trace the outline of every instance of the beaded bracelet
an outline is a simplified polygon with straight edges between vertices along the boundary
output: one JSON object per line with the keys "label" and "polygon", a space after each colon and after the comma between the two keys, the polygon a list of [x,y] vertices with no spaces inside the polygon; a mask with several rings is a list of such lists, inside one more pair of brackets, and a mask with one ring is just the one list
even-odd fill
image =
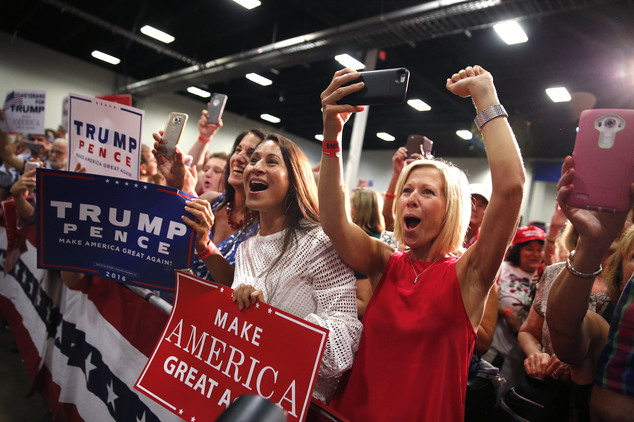
{"label": "beaded bracelet", "polygon": [[574,249],[570,254],[566,262],[566,267],[568,271],[576,277],[590,279],[595,277],[602,273],[603,269],[601,263],[598,269],[592,273],[584,273],[579,271],[573,267],[572,263],[572,259],[576,252]]}

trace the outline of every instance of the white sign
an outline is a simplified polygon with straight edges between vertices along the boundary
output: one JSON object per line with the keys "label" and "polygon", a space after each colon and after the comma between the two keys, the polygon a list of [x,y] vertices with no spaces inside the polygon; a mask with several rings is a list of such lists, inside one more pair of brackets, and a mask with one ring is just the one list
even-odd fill
{"label": "white sign", "polygon": [[5,99],[3,108],[4,120],[3,129],[9,132],[16,132],[26,134],[44,134],[45,126],[45,107],[46,91],[15,90],[8,93]]}
{"label": "white sign", "polygon": [[144,111],[128,106],[95,98],[70,93],[69,98],[68,125],[69,153],[68,169],[73,171],[78,163],[89,173],[135,180],[139,180],[142,126]]}

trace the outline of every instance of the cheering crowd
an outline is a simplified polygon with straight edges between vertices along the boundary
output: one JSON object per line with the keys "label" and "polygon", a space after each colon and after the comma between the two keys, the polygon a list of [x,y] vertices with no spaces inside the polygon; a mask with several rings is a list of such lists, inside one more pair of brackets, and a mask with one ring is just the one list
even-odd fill
{"label": "cheering crowd", "polygon": [[[489,72],[477,65],[450,75],[445,88],[458,97],[472,99],[486,149],[492,185],[469,184],[465,173],[450,162],[421,155],[408,156],[402,147],[392,157],[394,173],[385,196],[365,187],[350,194],[342,176],[341,139],[346,121],[364,107],[345,104],[345,97],[363,88],[359,73],[346,68],[337,72],[321,95],[324,140],[320,165],[313,168],[299,146],[284,136],[252,127],[238,135],[229,154],[207,151],[223,122],[208,124],[206,109],[198,122],[199,139],[186,154],[178,149],[168,157],[161,130],[154,134],[153,150],[144,144],[141,152],[140,181],[173,186],[196,197],[186,203],[184,221],[195,233],[195,256],[191,270],[197,276],[232,288],[235,305],[242,310],[261,301],[330,330],[312,396],[351,421],[522,421],[630,421],[634,414],[634,313],[632,279],[634,268],[634,240],[633,213],[601,213],[566,206],[576,168],[571,157],[565,159],[557,189],[558,206],[549,225],[519,225],[525,179],[522,156]],[[6,132],[0,132],[0,185],[14,198],[19,216],[25,223],[34,219],[35,207],[24,198],[36,188],[35,170],[26,170],[29,161],[42,161],[47,168],[66,169],[68,152],[65,134],[10,143]],[[79,282],[78,273],[62,274],[69,289]],[[634,203],[634,182],[630,190],[630,209]]]}

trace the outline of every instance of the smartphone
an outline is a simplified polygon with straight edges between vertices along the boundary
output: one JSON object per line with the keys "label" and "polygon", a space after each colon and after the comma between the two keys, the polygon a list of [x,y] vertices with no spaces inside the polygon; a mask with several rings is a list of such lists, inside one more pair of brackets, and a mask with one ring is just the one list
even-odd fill
{"label": "smartphone", "polygon": [[42,152],[42,150],[43,146],[39,143],[36,142],[32,140],[25,140],[23,145],[33,153],[38,154]]}
{"label": "smartphone", "polygon": [[178,143],[181,135],[183,131],[188,118],[188,114],[184,113],[173,112],[169,114],[169,115],[164,131],[163,138],[167,151],[166,155],[171,157],[174,153],[174,148]]}
{"label": "smartphone", "polygon": [[595,109],[583,111],[580,116],[579,127],[572,156],[575,164],[575,175],[573,181],[574,188],[566,204],[574,207],[604,212],[626,212],[629,208],[629,188],[634,179],[634,110],[620,109]]}
{"label": "smartphone", "polygon": [[25,161],[24,173],[25,173],[31,170],[32,170],[43,167],[42,166],[42,162],[40,161],[27,161],[26,163]]}
{"label": "smartphone", "polygon": [[222,115],[228,98],[227,95],[219,93],[213,93],[210,100],[208,108],[208,115],[207,122],[213,124],[217,125]]}
{"label": "smartphone", "polygon": [[346,96],[339,101],[339,103],[353,105],[385,105],[402,103],[406,97],[410,74],[409,70],[405,68],[394,68],[392,69],[358,72],[362,75],[357,79],[346,84],[343,86],[354,84],[362,81],[366,84],[361,90]]}
{"label": "smartphone", "polygon": [[407,141],[406,146],[408,159],[415,153],[420,154],[425,158],[432,158],[431,154],[433,145],[433,141],[425,136],[421,135],[409,135]]}

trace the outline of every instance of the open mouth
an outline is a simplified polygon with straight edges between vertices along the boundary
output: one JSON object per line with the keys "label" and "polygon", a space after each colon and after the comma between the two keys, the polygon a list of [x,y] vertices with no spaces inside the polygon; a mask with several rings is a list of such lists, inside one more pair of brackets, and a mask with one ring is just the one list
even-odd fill
{"label": "open mouth", "polygon": [[405,227],[409,230],[411,230],[415,228],[420,224],[421,220],[421,219],[414,217],[409,216],[404,218]]}
{"label": "open mouth", "polygon": [[265,190],[268,188],[268,184],[264,182],[256,180],[252,180],[254,181],[250,181],[249,186],[251,192],[260,192]]}

